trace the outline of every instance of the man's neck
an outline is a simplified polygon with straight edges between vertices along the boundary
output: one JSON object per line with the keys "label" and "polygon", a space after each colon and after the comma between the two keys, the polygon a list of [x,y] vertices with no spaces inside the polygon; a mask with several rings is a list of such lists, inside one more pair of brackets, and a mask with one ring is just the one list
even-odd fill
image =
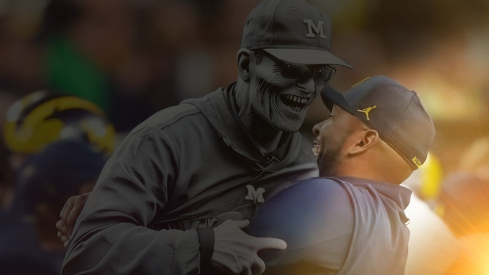
{"label": "man's neck", "polygon": [[383,167],[379,167],[375,160],[370,159],[366,158],[358,158],[351,161],[346,161],[338,166],[334,176],[339,177],[351,177],[360,178],[373,181],[389,183],[394,184],[399,184],[403,181],[399,181],[397,177],[392,175],[392,167],[389,169],[385,168],[390,166],[384,165]]}

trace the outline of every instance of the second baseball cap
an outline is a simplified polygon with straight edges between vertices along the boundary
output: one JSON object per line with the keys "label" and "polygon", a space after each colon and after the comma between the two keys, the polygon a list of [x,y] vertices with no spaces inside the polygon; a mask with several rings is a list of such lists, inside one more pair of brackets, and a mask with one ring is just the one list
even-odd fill
{"label": "second baseball cap", "polygon": [[322,64],[341,65],[349,68],[353,67],[330,52],[331,36],[331,21],[325,12],[309,4],[303,0],[263,0],[252,10],[248,16],[244,29],[241,47],[253,50],[263,50],[282,60],[294,63],[310,65],[313,64]]}
{"label": "second baseball cap", "polygon": [[396,151],[410,164],[413,169],[416,169],[424,163],[435,136],[435,130],[433,122],[422,105],[419,98],[415,92],[406,88],[394,80],[385,76],[374,76],[365,79],[356,84],[351,88],[342,94],[338,92],[328,85],[323,88],[321,95],[323,102],[330,111],[335,104],[356,117],[365,124],[379,133],[380,138]]}

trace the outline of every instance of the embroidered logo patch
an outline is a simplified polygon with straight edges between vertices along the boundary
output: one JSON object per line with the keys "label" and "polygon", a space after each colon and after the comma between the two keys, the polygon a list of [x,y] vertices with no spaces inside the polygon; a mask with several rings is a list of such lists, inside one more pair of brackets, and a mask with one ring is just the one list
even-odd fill
{"label": "embroidered logo patch", "polygon": [[248,190],[247,197],[246,195],[245,200],[250,200],[254,202],[255,204],[258,203],[263,203],[264,201],[264,199],[263,194],[265,193],[265,189],[261,187],[255,190],[255,188],[251,185],[247,185],[246,187]]}
{"label": "embroidered logo patch", "polygon": [[306,37],[313,38],[315,38],[318,34],[320,38],[327,39],[327,37],[324,33],[323,26],[324,22],[319,20],[317,26],[312,20],[308,19],[304,19],[303,21],[307,24],[308,28],[308,32],[306,35]]}
{"label": "embroidered logo patch", "polygon": [[419,167],[422,165],[422,164],[417,157],[414,157],[412,160],[418,168]]}
{"label": "embroidered logo patch", "polygon": [[370,120],[369,117],[369,112],[377,107],[375,106],[371,106],[373,107],[368,107],[364,109],[358,109],[357,111],[361,112],[366,114],[366,119],[369,120]]}

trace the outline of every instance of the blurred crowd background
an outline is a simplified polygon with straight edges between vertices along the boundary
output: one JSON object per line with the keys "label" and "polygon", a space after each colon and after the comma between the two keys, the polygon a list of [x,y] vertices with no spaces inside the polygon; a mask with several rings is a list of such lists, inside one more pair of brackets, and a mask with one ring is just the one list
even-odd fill
{"label": "blurred crowd background", "polygon": [[[17,101],[37,91],[45,91],[59,95],[73,95],[95,104],[112,124],[115,134],[115,147],[128,131],[158,110],[177,104],[183,99],[205,95],[236,80],[237,74],[236,57],[246,16],[259,0],[0,0],[0,126],[7,124],[7,111]],[[326,11],[333,21],[332,52],[352,65],[354,69],[338,68],[331,85],[341,92],[368,76],[381,74],[395,79],[418,94],[435,123],[437,134],[428,163],[416,173],[415,183],[409,186],[447,225],[457,237],[489,234],[489,120],[487,116],[489,105],[489,0],[433,0],[429,1],[387,0],[308,0],[314,5]],[[0,147],[0,204],[5,211],[11,207],[20,173],[11,162],[13,153],[3,141]],[[327,117],[327,111],[317,99],[312,106],[301,131],[310,136],[312,126]],[[487,257],[476,261],[489,271],[489,237],[475,241]],[[54,148],[51,154],[58,154],[65,149]],[[34,165],[48,162],[41,158]],[[59,171],[53,167],[46,170]]]}

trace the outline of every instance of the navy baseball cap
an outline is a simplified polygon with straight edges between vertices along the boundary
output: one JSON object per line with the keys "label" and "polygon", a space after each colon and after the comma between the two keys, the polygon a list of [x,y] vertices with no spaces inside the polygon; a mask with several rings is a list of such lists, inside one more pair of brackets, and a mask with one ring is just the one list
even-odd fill
{"label": "navy baseball cap", "polygon": [[356,117],[365,124],[379,133],[380,138],[396,151],[410,164],[413,169],[420,167],[425,161],[435,136],[435,128],[432,120],[423,107],[417,94],[403,86],[394,80],[385,76],[374,76],[365,79],[356,84],[351,88],[342,94],[328,85],[323,88],[321,92],[322,99],[327,108],[331,111],[334,103]]}
{"label": "navy baseball cap", "polygon": [[303,0],[262,0],[250,13],[246,21],[244,29],[241,47],[253,50],[264,50],[277,58],[288,62],[308,65],[317,64],[322,64],[341,65],[349,68],[353,67],[330,52],[331,36],[331,21],[325,12],[309,4]]}

